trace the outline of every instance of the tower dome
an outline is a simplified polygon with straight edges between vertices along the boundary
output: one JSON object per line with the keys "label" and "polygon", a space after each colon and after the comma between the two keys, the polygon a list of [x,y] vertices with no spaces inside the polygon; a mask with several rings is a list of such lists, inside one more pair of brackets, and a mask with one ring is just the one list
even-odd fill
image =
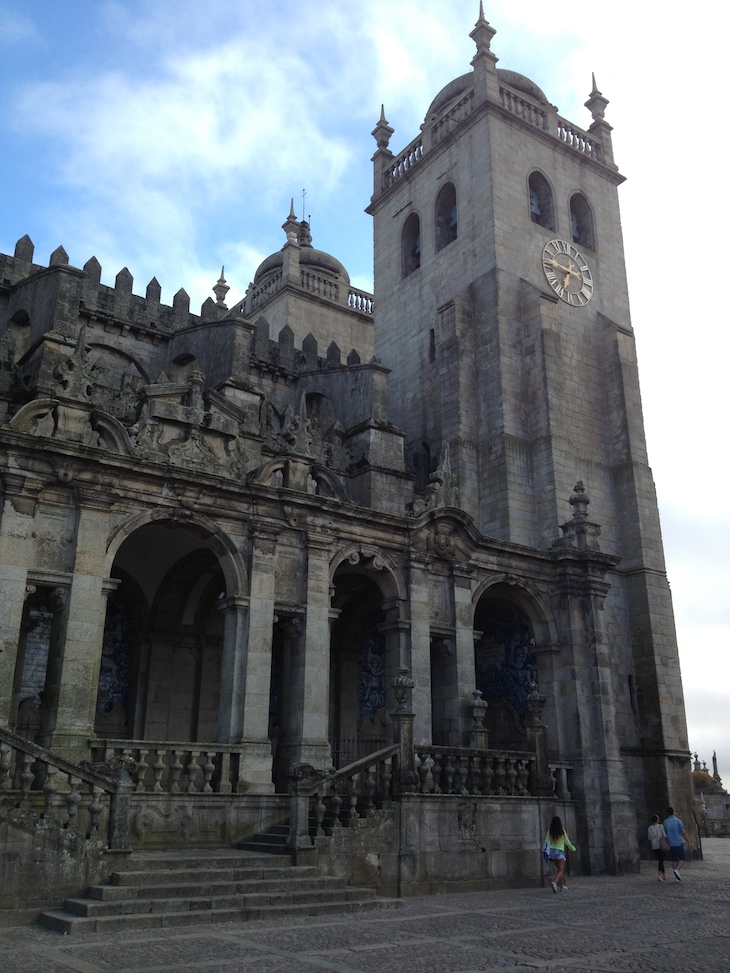
{"label": "tower dome", "polygon": [[[333,256],[313,247],[309,223],[305,221],[297,221],[294,213],[292,201],[289,217],[282,226],[287,235],[287,244],[294,242],[300,246],[299,265],[310,271],[349,285],[350,277],[342,263]],[[284,248],[267,257],[256,270],[253,283],[257,287],[282,269],[284,260]]]}

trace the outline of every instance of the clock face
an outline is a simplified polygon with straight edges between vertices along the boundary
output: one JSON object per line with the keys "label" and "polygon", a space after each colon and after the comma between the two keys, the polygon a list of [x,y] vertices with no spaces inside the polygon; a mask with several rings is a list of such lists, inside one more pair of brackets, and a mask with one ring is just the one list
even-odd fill
{"label": "clock face", "polygon": [[545,275],[551,288],[561,300],[572,306],[585,306],[591,298],[593,293],[593,279],[585,258],[573,245],[559,239],[553,239],[544,247],[542,261]]}

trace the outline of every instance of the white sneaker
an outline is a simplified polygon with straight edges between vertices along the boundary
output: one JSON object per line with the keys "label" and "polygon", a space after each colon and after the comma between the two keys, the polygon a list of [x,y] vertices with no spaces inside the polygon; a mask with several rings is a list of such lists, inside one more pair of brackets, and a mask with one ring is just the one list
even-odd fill
{"label": "white sneaker", "polygon": [[562,891],[567,891],[568,889],[567,885],[563,884],[561,888],[562,888]]}
{"label": "white sneaker", "polygon": [[681,877],[679,873],[678,869],[673,869],[674,876],[676,881],[681,882]]}
{"label": "white sneaker", "polygon": [[557,894],[558,890],[558,886],[557,886],[556,882],[552,881],[551,884],[553,892]]}

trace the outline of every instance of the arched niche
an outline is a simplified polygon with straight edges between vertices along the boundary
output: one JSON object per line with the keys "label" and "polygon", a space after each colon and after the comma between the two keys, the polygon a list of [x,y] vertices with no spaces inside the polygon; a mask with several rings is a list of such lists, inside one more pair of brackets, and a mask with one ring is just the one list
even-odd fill
{"label": "arched niche", "polygon": [[440,189],[436,199],[435,210],[436,250],[439,251],[457,239],[458,221],[456,188],[452,182],[448,182]]}
{"label": "arched niche", "polygon": [[406,219],[403,226],[401,237],[402,273],[404,277],[409,275],[421,267],[421,234],[420,219],[418,215],[412,212]]}
{"label": "arched niche", "polygon": [[595,222],[592,208],[583,193],[577,192],[570,197],[570,212],[571,234],[572,240],[576,245],[596,250]]}
{"label": "arched niche", "polygon": [[555,230],[555,223],[553,193],[547,178],[541,172],[536,170],[531,173],[528,179],[528,193],[530,217],[533,222],[548,229]]}

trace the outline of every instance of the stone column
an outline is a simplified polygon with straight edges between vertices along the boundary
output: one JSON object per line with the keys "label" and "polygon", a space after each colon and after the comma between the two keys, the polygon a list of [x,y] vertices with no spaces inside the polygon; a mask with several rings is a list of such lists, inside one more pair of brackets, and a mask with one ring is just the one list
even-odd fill
{"label": "stone column", "polygon": [[545,698],[539,691],[538,685],[534,681],[530,686],[530,691],[526,696],[527,709],[525,723],[529,748],[535,755],[535,772],[534,789],[539,796],[552,796],[554,789],[554,783],[549,769],[546,735],[546,727],[542,720]]}
{"label": "stone column", "polygon": [[414,736],[419,742],[430,743],[433,737],[432,717],[430,611],[430,595],[429,556],[412,552],[409,563],[410,648],[410,665],[411,675],[414,681],[413,706],[415,715]]}
{"label": "stone column", "polygon": [[77,488],[78,506],[74,571],[68,598],[58,689],[53,747],[71,759],[84,759],[88,754],[88,739],[93,737],[108,592],[115,586],[110,580],[105,580],[106,550],[109,528],[109,509],[114,501],[102,496],[94,487]]}
{"label": "stone column", "polygon": [[308,764],[315,768],[325,769],[331,766],[332,761],[328,738],[330,691],[330,591],[329,570],[332,538],[327,532],[310,530],[307,534],[306,616],[303,657],[300,662],[298,683],[300,690],[301,732],[298,751],[293,758],[295,762]]}
{"label": "stone column", "polygon": [[0,724],[8,726],[15,715],[12,711],[14,678],[23,616],[24,602],[27,592],[27,581],[37,489],[33,491],[25,476],[5,472],[3,479],[3,499],[0,523]]}
{"label": "stone column", "polygon": [[453,727],[451,745],[461,746],[468,745],[469,735],[472,723],[472,716],[469,706],[476,683],[474,637],[473,626],[474,612],[472,602],[472,585],[473,567],[468,564],[455,562],[453,566],[453,585],[455,626],[456,630],[455,639],[456,659],[455,663],[454,712],[452,718]]}
{"label": "stone column", "polygon": [[223,652],[221,664],[221,682],[217,742],[224,743],[240,743],[243,735],[243,720],[246,685],[246,657],[248,645],[248,598],[230,597],[217,604],[217,608],[224,616]]}
{"label": "stone column", "polygon": [[414,682],[406,666],[399,666],[397,675],[390,681],[397,707],[391,715],[395,734],[395,742],[399,743],[398,765],[395,783],[399,793],[414,793],[417,788],[417,777],[415,769],[413,732],[414,720],[412,697]]}
{"label": "stone column", "polygon": [[[378,627],[385,640],[386,678],[386,705],[389,710],[395,705],[396,698],[394,694],[393,680],[397,677],[404,666],[410,671],[410,660],[409,643],[410,625],[408,621],[403,618],[403,600],[396,597],[383,601],[382,608],[385,619]],[[409,701],[409,708],[412,709],[412,686]],[[389,729],[389,736],[393,732],[392,725]]]}
{"label": "stone column", "polygon": [[[237,687],[231,698],[230,710],[236,734],[238,733],[237,714],[241,712],[240,739],[243,746],[243,764],[241,774],[241,788],[248,793],[273,793],[271,745],[268,734],[275,591],[276,545],[279,529],[261,523],[253,528],[248,622],[247,627],[239,606],[231,635],[230,657],[232,667],[238,666]],[[242,698],[242,712],[237,708]]]}
{"label": "stone column", "polygon": [[[588,560],[581,559],[582,563],[565,564],[563,606],[570,621],[572,657],[562,678],[574,685],[586,686],[586,692],[563,698],[562,752],[570,755],[575,765],[573,792],[583,791],[585,806],[585,831],[580,840],[582,854],[589,859],[591,873],[637,870],[639,858],[636,831],[636,811],[630,793],[617,732],[616,695],[612,659],[603,628],[603,602],[609,587]],[[568,710],[576,707],[573,718]]]}

